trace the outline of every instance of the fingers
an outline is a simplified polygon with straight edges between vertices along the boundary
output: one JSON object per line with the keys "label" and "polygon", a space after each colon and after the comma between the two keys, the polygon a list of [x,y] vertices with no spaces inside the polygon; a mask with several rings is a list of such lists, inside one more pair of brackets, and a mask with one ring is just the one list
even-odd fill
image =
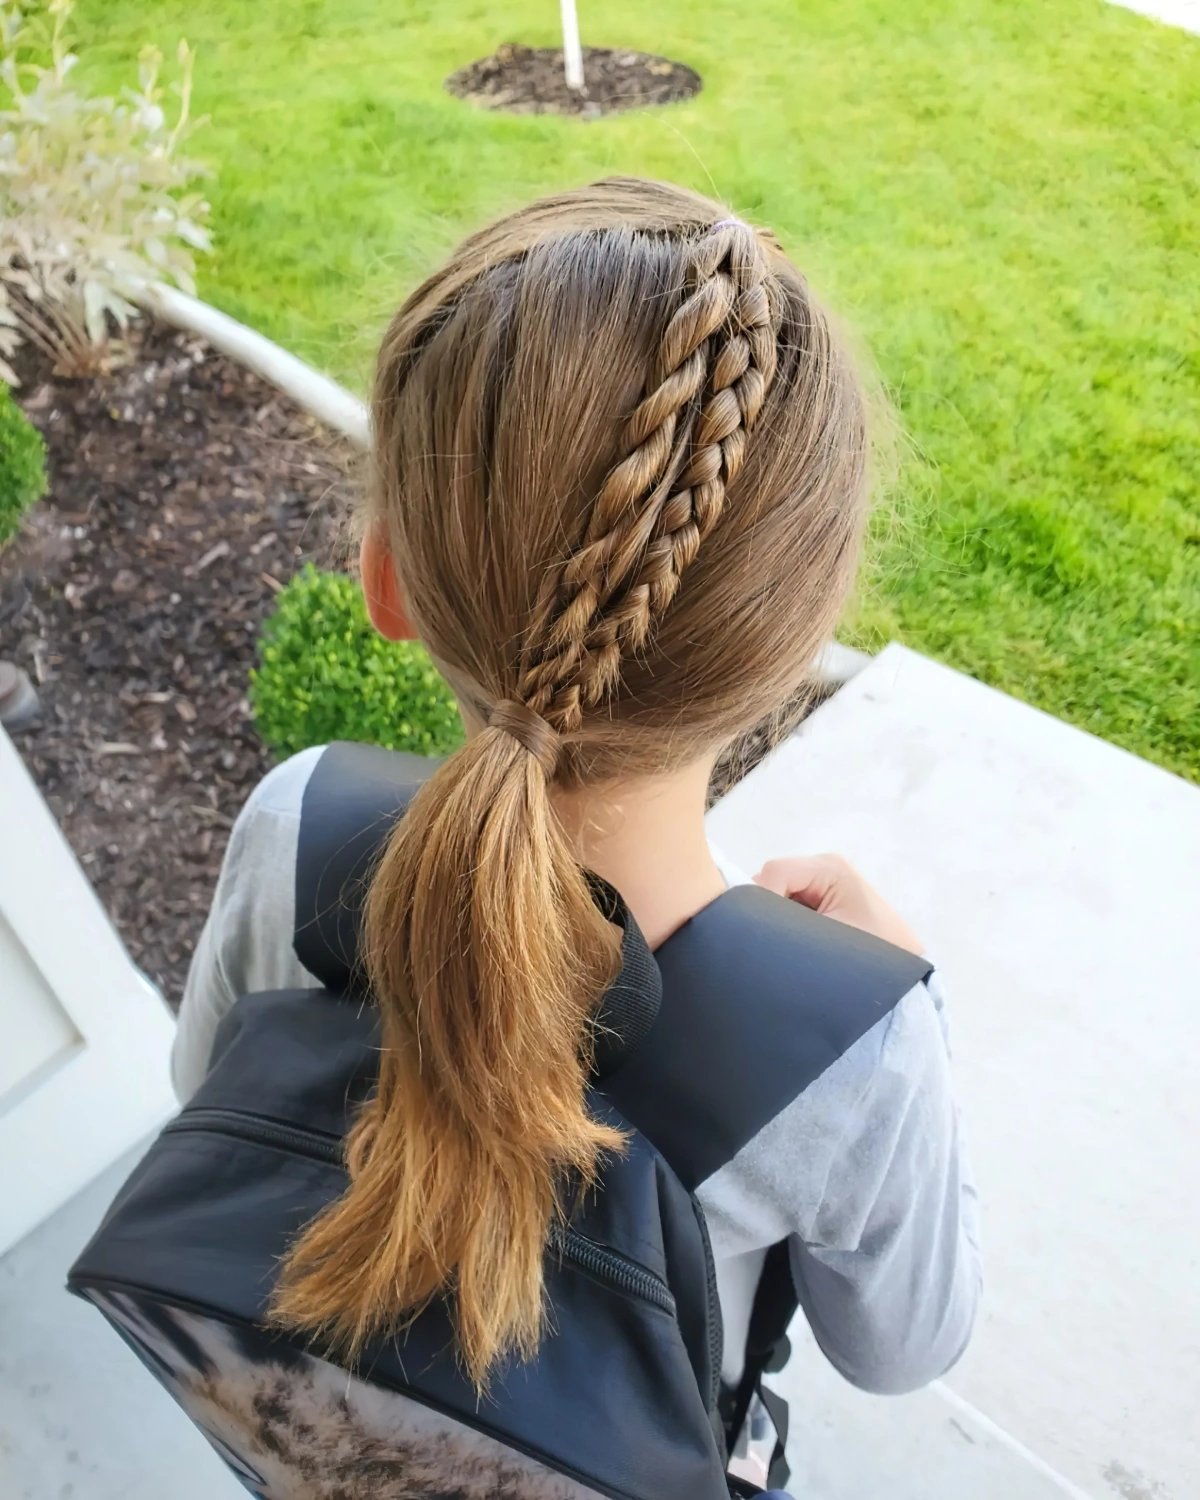
{"label": "fingers", "polygon": [[762,868],[753,878],[755,883],[781,896],[789,896],[789,872],[795,865],[807,862],[799,859],[775,859],[765,863]]}
{"label": "fingers", "polygon": [[924,946],[899,915],[843,856],[828,853],[814,856],[800,856],[769,861],[754,879],[757,884],[806,907],[872,934],[915,953],[924,953]]}
{"label": "fingers", "polygon": [[858,879],[856,873],[846,860],[834,853],[812,856],[798,856],[768,861],[755,878],[756,883],[773,892],[816,910],[822,910],[834,900],[839,889],[849,881]]}

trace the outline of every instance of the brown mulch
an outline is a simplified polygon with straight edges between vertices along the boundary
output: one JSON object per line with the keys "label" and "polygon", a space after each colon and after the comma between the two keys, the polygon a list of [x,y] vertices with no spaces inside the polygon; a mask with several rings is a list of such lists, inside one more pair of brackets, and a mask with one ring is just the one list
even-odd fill
{"label": "brown mulch", "polygon": [[585,48],[583,52],[585,91],[581,94],[566,86],[562,49],[536,49],[512,43],[501,45],[494,54],[457,70],[444,81],[449,93],[487,108],[521,114],[559,113],[591,117],[682,101],[699,93],[703,80],[693,69],[662,57],[626,49]]}
{"label": "brown mulch", "polygon": [[[135,340],[130,364],[85,382],[54,378],[40,359],[25,353],[17,397],[46,440],[50,493],[32,510],[22,534],[0,554],[0,656],[25,668],[41,696],[41,718],[12,738],[136,962],[176,1005],[236,814],[272,760],[254,729],[246,694],[259,629],[283,583],[307,561],[334,567],[345,558],[343,522],[353,490],[354,454],[284,397],[194,337],[155,326]],[[716,768],[710,800],[723,794],[796,726],[808,705],[796,699],[732,750]]]}
{"label": "brown mulch", "polygon": [[812,683],[800,689],[772,715],[732,744],[716,763],[708,789],[707,804],[710,808],[754,769],[803,723],[807,716],[829,698],[835,689],[825,683]]}
{"label": "brown mulch", "polygon": [[273,389],[191,336],[155,326],[143,335],[128,366],[84,382],[52,378],[44,362],[26,353],[18,398],[46,439],[50,493],[32,512],[23,534],[0,555],[0,654],[28,670],[42,701],[41,721],[12,737],[136,962],[175,1004],[211,896],[233,817],[272,761],[252,726],[246,694],[258,630],[279,588],[307,559],[329,566],[334,557],[352,460],[346,448]]}

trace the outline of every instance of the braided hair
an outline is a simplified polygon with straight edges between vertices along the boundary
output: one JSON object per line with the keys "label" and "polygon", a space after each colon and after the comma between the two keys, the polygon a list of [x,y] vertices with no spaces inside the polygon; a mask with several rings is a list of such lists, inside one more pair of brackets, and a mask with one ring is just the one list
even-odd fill
{"label": "braided hair", "polygon": [[617,966],[617,945],[554,808],[557,790],[656,773],[708,758],[777,707],[798,686],[832,625],[852,572],[864,505],[865,408],[851,364],[808,286],[771,238],[696,195],[661,183],[618,178],[533,204],[476,233],[404,303],[383,340],[376,379],[370,523],[385,532],[411,615],[456,692],[472,735],[423,787],[392,836],[370,886],[365,927],[368,972],[381,1015],[380,1081],[348,1139],[349,1188],[290,1248],[272,1307],[280,1324],[318,1334],[350,1355],[439,1296],[448,1298],[462,1360],[481,1390],[498,1358],[534,1353],[543,1328],[543,1255],[551,1226],[624,1139],[586,1109],[595,1007]]}
{"label": "braided hair", "polygon": [[622,655],[644,649],[656,621],[675,597],[681,577],[721,515],[776,367],[777,310],[772,310],[768,267],[752,229],[738,221],[727,221],[702,236],[690,250],[682,300],[664,328],[643,397],[625,425],[621,441],[626,451],[607,478],[591,511],[583,547],[547,576],[523,655],[519,697],[557,729],[578,730],[584,709],[601,703],[619,683]]}

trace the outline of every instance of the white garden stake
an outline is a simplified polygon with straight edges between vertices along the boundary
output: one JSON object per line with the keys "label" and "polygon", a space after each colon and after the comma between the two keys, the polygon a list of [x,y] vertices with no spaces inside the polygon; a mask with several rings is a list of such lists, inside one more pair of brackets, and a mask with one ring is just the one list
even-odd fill
{"label": "white garden stake", "polygon": [[563,36],[563,48],[565,75],[568,88],[580,92],[584,92],[585,84],[582,53],[575,0],[560,0],[560,6]]}

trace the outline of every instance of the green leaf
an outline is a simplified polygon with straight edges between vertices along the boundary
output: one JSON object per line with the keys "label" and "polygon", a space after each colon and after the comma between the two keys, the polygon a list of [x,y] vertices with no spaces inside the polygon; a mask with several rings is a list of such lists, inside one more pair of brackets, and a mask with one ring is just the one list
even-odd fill
{"label": "green leaf", "polygon": [[0,384],[0,545],[10,539],[18,529],[23,515],[44,492],[46,487],[44,446],[40,435],[32,426],[12,399],[7,386]]}

